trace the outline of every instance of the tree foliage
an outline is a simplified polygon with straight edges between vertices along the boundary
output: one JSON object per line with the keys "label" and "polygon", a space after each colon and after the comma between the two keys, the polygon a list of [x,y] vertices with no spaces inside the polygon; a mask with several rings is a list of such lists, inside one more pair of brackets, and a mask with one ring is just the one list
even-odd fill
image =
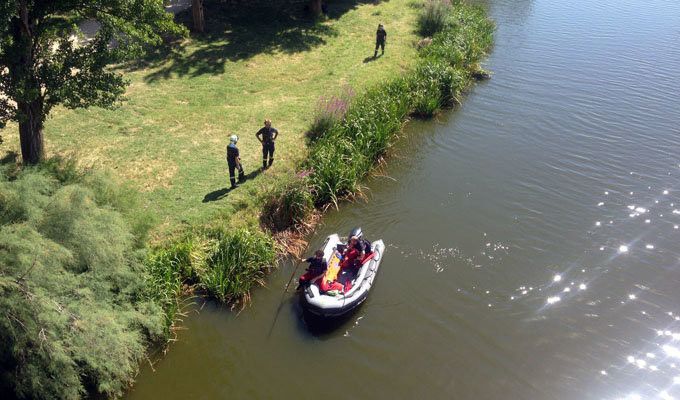
{"label": "tree foliage", "polygon": [[[42,158],[42,128],[46,117],[55,105],[61,104],[68,108],[96,106],[108,107],[114,105],[122,96],[126,82],[121,75],[105,67],[110,64],[139,56],[146,46],[158,44],[163,33],[181,33],[185,30],[173,22],[173,16],[165,11],[162,0],[0,0],[0,127],[12,119],[19,123],[23,157],[25,162],[36,163]],[[102,26],[91,39],[85,40],[77,24],[86,20],[95,20]]]}
{"label": "tree foliage", "polygon": [[82,397],[87,393],[98,393],[107,396],[120,396],[135,376],[149,340],[162,337],[166,324],[163,312],[148,295],[146,272],[142,264],[141,244],[145,223],[131,223],[141,218],[125,210],[131,203],[128,193],[102,177],[75,174],[72,170],[48,165],[11,173],[5,169],[0,175],[0,386],[12,390],[18,398],[56,398],[73,399]]}

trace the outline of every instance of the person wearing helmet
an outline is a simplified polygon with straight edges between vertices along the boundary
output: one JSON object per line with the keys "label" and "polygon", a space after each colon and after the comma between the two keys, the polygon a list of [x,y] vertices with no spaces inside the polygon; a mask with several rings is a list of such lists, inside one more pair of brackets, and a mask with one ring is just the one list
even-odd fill
{"label": "person wearing helmet", "polygon": [[343,269],[352,267],[356,268],[370,251],[370,243],[369,246],[368,252],[366,250],[366,240],[361,239],[357,236],[351,236],[345,249],[343,255],[343,260],[341,266]]}
{"label": "person wearing helmet", "polygon": [[262,145],[263,159],[263,170],[269,167],[273,164],[274,158],[275,145],[275,141],[279,133],[277,129],[273,128],[271,124],[271,120],[265,119],[264,123],[264,127],[259,130],[256,134],[257,139],[259,140]]}
{"label": "person wearing helmet", "polygon": [[376,33],[376,42],[374,54],[374,58],[378,57],[377,56],[378,50],[380,47],[382,51],[381,55],[384,55],[386,40],[387,34],[382,24],[379,24]]}
{"label": "person wearing helmet", "polygon": [[233,189],[237,187],[235,175],[237,168],[239,172],[239,183],[243,182],[245,175],[241,163],[240,158],[239,151],[236,145],[239,139],[237,135],[233,134],[230,138],[230,142],[227,148],[226,157],[228,165],[231,187]]}

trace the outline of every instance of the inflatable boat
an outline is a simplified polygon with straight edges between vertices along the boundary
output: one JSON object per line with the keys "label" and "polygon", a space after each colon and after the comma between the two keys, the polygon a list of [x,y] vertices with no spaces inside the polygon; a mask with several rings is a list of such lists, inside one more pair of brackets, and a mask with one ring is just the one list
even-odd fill
{"label": "inflatable boat", "polygon": [[[357,268],[340,268],[340,252],[346,245],[336,233],[328,236],[323,247],[324,259],[329,264],[326,273],[312,280],[302,288],[301,302],[304,308],[313,314],[323,317],[334,317],[341,316],[353,310],[365,301],[373,284],[383,257],[385,246],[382,240],[378,240],[371,243],[371,252],[365,255]],[[340,283],[345,290],[332,290],[327,292],[321,291],[322,279],[326,278],[329,274],[333,276],[334,281]],[[353,233],[357,231],[361,234],[361,229],[354,229]]]}

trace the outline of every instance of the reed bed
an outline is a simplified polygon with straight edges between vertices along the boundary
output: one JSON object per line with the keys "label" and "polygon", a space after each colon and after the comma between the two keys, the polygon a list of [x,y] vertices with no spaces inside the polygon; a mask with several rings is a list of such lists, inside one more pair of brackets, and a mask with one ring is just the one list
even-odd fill
{"label": "reed bed", "polygon": [[[310,170],[309,184],[315,205],[321,207],[330,203],[337,205],[338,200],[357,192],[359,183],[387,151],[392,141],[409,117],[430,118],[444,107],[450,107],[460,102],[463,93],[481,69],[478,63],[492,45],[494,26],[481,9],[460,3],[453,4],[446,0],[431,0],[426,2],[421,12],[420,30],[435,34],[419,51],[420,60],[414,71],[402,77],[395,78],[369,90],[353,99],[342,119],[333,124],[317,135],[318,139],[311,143],[310,155],[303,168]],[[432,23],[433,18],[439,22]]]}

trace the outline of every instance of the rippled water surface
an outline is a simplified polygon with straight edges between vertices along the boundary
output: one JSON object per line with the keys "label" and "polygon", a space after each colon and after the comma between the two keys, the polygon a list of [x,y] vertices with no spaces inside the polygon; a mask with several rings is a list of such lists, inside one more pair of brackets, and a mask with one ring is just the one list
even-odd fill
{"label": "rippled water surface", "polygon": [[286,265],[270,277],[267,288],[254,292],[254,305],[237,315],[207,304],[199,314],[192,311],[167,357],[143,372],[129,398],[298,398],[651,399],[680,398],[680,4],[677,0],[490,0],[483,2],[497,23],[496,47],[485,65],[495,73],[491,80],[475,87],[461,108],[430,123],[415,123],[408,126],[409,135],[397,145],[385,176],[368,182],[370,202],[341,207],[328,215],[311,244],[318,247],[327,234],[360,225],[373,238],[382,237],[388,246],[377,284],[367,302],[350,319],[329,330],[312,329],[304,323],[296,298],[281,293],[295,266]]}

